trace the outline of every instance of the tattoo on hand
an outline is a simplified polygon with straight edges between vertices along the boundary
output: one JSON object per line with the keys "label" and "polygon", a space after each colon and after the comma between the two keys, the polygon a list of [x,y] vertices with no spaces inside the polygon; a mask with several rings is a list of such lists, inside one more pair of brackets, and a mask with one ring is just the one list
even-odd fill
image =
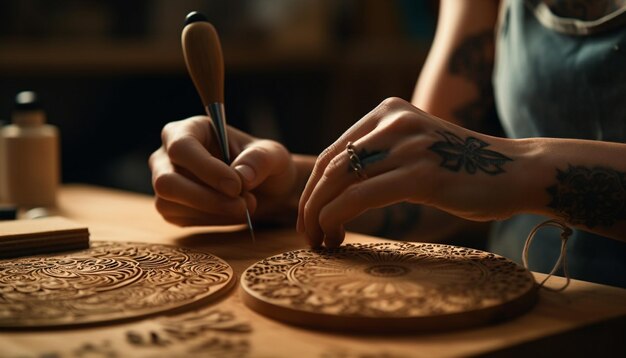
{"label": "tattoo on hand", "polygon": [[597,226],[612,226],[616,221],[626,219],[626,174],[609,168],[599,167],[589,168],[582,166],[570,166],[564,171],[557,169],[557,184],[546,189],[552,197],[552,201],[547,205],[569,222],[573,224],[582,224],[590,228]]}
{"label": "tattoo on hand", "polygon": [[468,174],[475,174],[478,169],[490,175],[496,175],[505,172],[502,166],[508,161],[512,161],[512,159],[500,153],[491,150],[485,149],[489,144],[475,137],[467,137],[464,141],[456,135],[448,131],[444,132],[436,131],[446,140],[433,143],[434,144],[428,148],[442,157],[441,166],[455,172],[459,172],[463,167]]}

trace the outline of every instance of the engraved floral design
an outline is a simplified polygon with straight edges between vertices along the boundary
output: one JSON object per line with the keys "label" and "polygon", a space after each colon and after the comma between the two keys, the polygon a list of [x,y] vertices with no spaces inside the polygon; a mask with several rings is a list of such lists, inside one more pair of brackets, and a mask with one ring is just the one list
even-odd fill
{"label": "engraved floral design", "polygon": [[529,272],[511,261],[495,254],[472,249],[437,244],[392,242],[386,243],[348,245],[335,249],[311,250],[296,250],[262,260],[246,270],[241,279],[244,292],[253,298],[276,306],[308,312],[355,317],[395,317],[399,318],[451,314],[473,310],[480,310],[519,297],[533,288],[534,282]]}
{"label": "engraved floral design", "polygon": [[7,260],[0,260],[0,327],[67,325],[106,321],[140,316],[178,307],[207,297],[226,287],[233,277],[232,269],[226,262],[212,255],[175,247],[155,244],[94,241],[89,249],[61,255],[45,255]]}

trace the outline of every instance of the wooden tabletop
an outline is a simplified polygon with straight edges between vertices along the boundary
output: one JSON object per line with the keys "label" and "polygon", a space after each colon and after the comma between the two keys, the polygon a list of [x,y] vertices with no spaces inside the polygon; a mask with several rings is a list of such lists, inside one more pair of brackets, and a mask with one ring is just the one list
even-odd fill
{"label": "wooden tabletop", "polygon": [[[0,332],[0,357],[170,357],[175,356],[266,357],[401,357],[466,356],[518,356],[558,354],[626,356],[626,290],[597,284],[574,280],[565,292],[557,293],[541,290],[538,304],[528,313],[518,318],[495,325],[443,333],[414,333],[387,335],[359,335],[336,332],[323,332],[291,326],[269,319],[250,310],[241,303],[238,288],[233,289],[221,302],[171,317],[154,317],[127,323],[85,328],[45,331]],[[205,228],[178,228],[163,221],[154,208],[153,199],[148,196],[94,187],[73,185],[62,188],[59,200],[59,214],[88,226],[93,240],[130,241],[176,245],[211,253],[227,261],[238,275],[256,261],[286,251],[306,247],[304,238],[291,228],[257,230],[257,241],[253,244],[244,226]],[[197,334],[186,336],[169,336],[165,322],[169,319],[185,320],[190,317],[208,317],[209,324],[204,324]],[[384,239],[348,233],[345,242],[380,242]],[[562,284],[562,278],[554,278],[549,282],[555,286]]]}

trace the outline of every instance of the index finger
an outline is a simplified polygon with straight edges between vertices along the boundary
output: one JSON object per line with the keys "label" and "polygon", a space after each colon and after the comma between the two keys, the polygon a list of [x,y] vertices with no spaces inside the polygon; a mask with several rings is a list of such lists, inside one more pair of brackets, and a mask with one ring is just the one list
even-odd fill
{"label": "index finger", "polygon": [[162,136],[163,146],[172,163],[183,168],[209,186],[229,196],[238,196],[241,192],[242,184],[240,178],[234,170],[221,160],[211,155],[208,149],[213,142],[213,133],[209,117],[198,116],[186,120],[170,123],[163,129]]}

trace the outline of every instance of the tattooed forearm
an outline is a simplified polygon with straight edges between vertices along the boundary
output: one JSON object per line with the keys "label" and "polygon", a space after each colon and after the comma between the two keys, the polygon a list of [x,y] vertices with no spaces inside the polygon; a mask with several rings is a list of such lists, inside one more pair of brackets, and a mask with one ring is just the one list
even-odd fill
{"label": "tattooed forearm", "polygon": [[489,144],[475,137],[467,137],[464,141],[456,135],[448,131],[444,132],[436,132],[446,140],[436,142],[428,148],[442,157],[441,167],[457,172],[464,168],[467,173],[472,174],[479,170],[491,175],[496,175],[504,172],[503,165],[508,161],[512,161],[512,159],[500,153],[491,150],[485,149]]}
{"label": "tattooed forearm", "polygon": [[469,37],[462,42],[455,50],[448,65],[448,69],[450,73],[464,78],[476,85],[478,92],[478,97],[474,100],[456,109],[453,113],[456,118],[467,128],[478,128],[480,124],[487,117],[493,106],[493,94],[491,80],[494,63],[494,32],[490,30]]}
{"label": "tattooed forearm", "polygon": [[548,205],[557,214],[572,224],[582,224],[590,228],[598,226],[611,226],[617,221],[626,219],[626,174],[609,168],[599,167],[589,168],[582,166],[570,166],[564,171],[557,169],[557,184],[546,189],[553,198]]}

